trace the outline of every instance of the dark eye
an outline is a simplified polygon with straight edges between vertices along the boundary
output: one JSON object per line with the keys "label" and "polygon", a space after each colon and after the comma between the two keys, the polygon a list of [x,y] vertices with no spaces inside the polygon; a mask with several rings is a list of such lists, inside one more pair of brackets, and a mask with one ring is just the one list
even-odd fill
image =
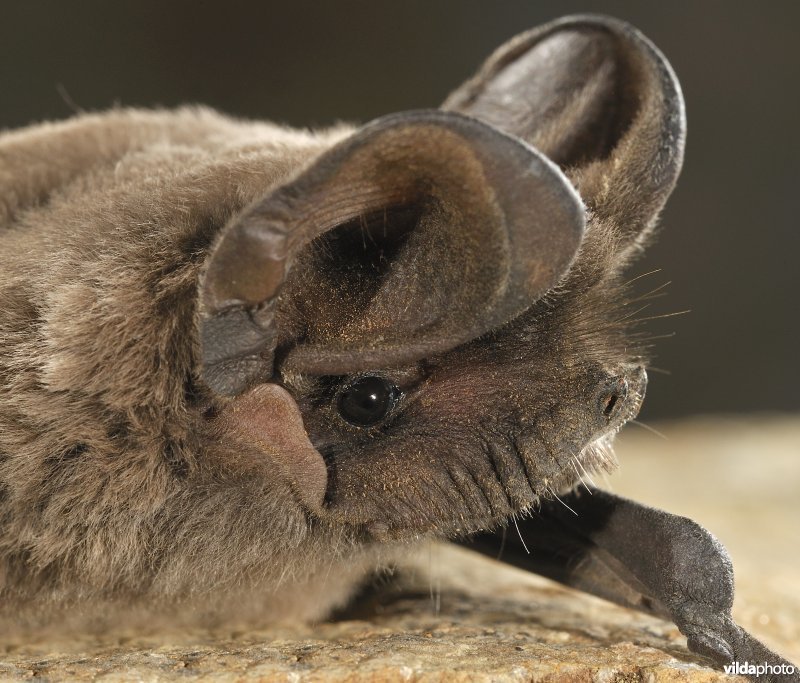
{"label": "dark eye", "polygon": [[381,422],[388,414],[396,402],[400,394],[399,388],[383,377],[371,375],[360,377],[344,388],[338,397],[337,406],[340,414],[344,420],[356,426],[363,427],[373,426]]}

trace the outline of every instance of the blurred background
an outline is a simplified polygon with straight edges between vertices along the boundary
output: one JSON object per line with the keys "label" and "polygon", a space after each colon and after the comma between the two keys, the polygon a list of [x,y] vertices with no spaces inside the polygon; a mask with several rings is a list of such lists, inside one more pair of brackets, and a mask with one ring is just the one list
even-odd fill
{"label": "blurred background", "polygon": [[55,2],[6,0],[0,4],[0,127],[7,128],[117,104],[147,106],[205,103],[232,114],[275,120],[297,126],[327,125],[338,120],[363,121],[397,110],[437,106],[495,47],[518,32],[571,12],[600,12],[620,17],[636,25],[662,49],[676,70],[686,96],[689,127],[687,155],[682,178],[664,214],[659,239],[630,274],[661,270],[646,279],[654,286],[671,280],[668,296],[655,303],[653,314],[690,309],[690,313],[652,322],[653,333],[676,335],[660,341],[654,365],[670,373],[652,373],[643,419],[721,412],[791,411],[800,408],[800,376],[798,302],[800,295],[800,233],[796,203],[800,190],[800,50],[797,43],[800,3],[708,0],[661,3],[630,0],[588,2],[528,0],[422,0],[206,2],[200,0]]}

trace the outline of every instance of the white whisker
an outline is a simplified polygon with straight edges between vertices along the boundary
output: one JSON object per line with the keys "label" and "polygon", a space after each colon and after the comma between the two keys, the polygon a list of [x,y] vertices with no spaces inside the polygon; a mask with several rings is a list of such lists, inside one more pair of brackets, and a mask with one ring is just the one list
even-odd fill
{"label": "white whisker", "polygon": [[562,504],[562,505],[576,516],[576,517],[579,516],[577,512],[568,505],[556,494],[554,490],[551,489],[550,491],[557,501]]}
{"label": "white whisker", "polygon": [[580,467],[589,482],[593,487],[597,488],[597,485],[592,478],[589,473],[584,466],[582,462],[577,458],[576,461]]}
{"label": "white whisker", "polygon": [[530,554],[530,551],[527,546],[523,538],[518,525],[516,515],[512,515],[512,519],[516,528],[519,538],[527,554]]}
{"label": "white whisker", "polygon": [[589,488],[578,470],[576,463],[576,457],[572,455],[571,463],[574,469],[579,480],[589,494],[592,495],[591,489]]}
{"label": "white whisker", "polygon": [[635,419],[630,419],[629,422],[638,426],[648,431],[665,440],[669,440],[667,436],[649,425],[646,424]]}

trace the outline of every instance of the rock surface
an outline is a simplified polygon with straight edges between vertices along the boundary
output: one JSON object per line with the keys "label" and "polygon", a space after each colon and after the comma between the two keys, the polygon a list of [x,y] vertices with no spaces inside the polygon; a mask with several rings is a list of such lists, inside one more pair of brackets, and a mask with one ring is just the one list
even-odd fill
{"label": "rock surface", "polygon": [[[409,563],[407,587],[339,620],[311,627],[284,628],[261,632],[226,630],[154,636],[135,635],[18,642],[0,646],[0,675],[4,680],[227,681],[347,682],[368,681],[483,681],[612,682],[742,681],[711,669],[686,649],[685,641],[671,624],[626,610],[449,546],[431,545]],[[629,427],[618,448],[622,470],[606,484],[618,493],[692,517],[712,530],[730,550],[737,572],[737,597],[733,615],[746,627],[792,661],[800,660],[800,420],[761,419],[756,421],[708,420],[659,426],[667,441]]]}

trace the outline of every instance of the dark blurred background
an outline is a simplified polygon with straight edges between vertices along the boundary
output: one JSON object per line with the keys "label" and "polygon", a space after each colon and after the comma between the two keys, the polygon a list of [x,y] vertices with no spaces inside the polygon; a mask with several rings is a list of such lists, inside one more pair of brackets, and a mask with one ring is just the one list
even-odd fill
{"label": "dark blurred background", "polygon": [[800,2],[646,1],[630,0],[591,2],[524,0],[416,0],[240,2],[165,1],[5,1],[0,4],[0,128],[69,116],[76,108],[95,109],[117,104],[146,106],[201,102],[233,114],[277,120],[297,126],[325,125],[338,120],[362,121],[397,110],[436,106],[450,90],[467,77],[494,48],[512,35],[561,15],[577,12],[601,12],[629,20],[651,38],[669,58],[683,86],[690,126],[684,173],[663,217],[660,238],[631,274],[662,270],[648,279],[654,286],[672,280],[667,297],[658,301],[654,313],[692,309],[688,314],[653,322],[653,332],[676,335],[660,341],[655,365],[671,374],[653,373],[644,418],[668,417],[700,412],[741,412],[800,409],[800,372],[798,315],[800,239],[796,204],[800,191]]}

